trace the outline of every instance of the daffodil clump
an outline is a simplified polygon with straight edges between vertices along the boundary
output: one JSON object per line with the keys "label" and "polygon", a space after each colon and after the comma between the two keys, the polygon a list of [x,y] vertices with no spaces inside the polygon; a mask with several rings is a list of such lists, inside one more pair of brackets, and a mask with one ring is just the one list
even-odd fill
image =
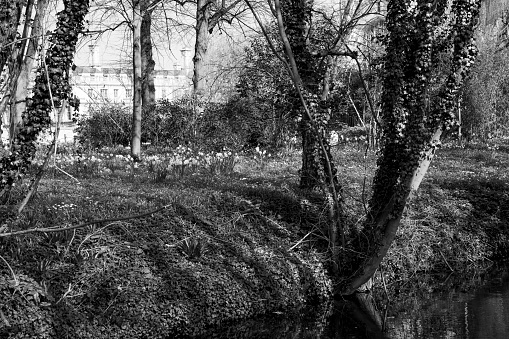
{"label": "daffodil clump", "polygon": [[[128,172],[134,169],[145,169],[156,182],[172,177],[205,173],[214,175],[232,173],[238,160],[238,154],[229,150],[224,149],[220,152],[205,152],[186,146],[179,145],[177,148],[142,157],[141,162],[134,162],[130,155],[124,154],[123,150],[111,149],[104,149],[99,152],[80,153],[76,150],[62,150],[52,158],[50,165],[74,175],[83,175],[87,176],[120,172]],[[44,162],[44,152],[40,152],[33,162],[34,168],[40,168]]]}
{"label": "daffodil clump", "polygon": [[254,151],[253,159],[255,160],[257,164],[260,169],[264,169],[268,161],[272,156],[273,155],[265,150],[260,149],[257,145]]}
{"label": "daffodil clump", "polygon": [[204,152],[185,146],[180,145],[172,152],[149,156],[144,159],[146,165],[149,172],[153,174],[155,180],[163,180],[168,177],[175,176],[180,176],[205,172],[212,174],[228,174],[234,171],[234,167],[238,160],[238,155],[232,151],[224,149],[222,152]]}

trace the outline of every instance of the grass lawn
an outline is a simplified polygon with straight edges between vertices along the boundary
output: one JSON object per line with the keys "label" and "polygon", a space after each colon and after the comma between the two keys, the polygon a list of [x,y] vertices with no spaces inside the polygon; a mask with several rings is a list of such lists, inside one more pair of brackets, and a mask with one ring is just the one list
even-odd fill
{"label": "grass lawn", "polygon": [[[315,304],[327,299],[333,284],[325,272],[328,265],[324,244],[326,216],[319,194],[300,191],[297,186],[300,155],[296,151],[273,156],[263,155],[219,158],[205,172],[192,162],[169,166],[158,160],[148,161],[136,169],[124,166],[118,154],[102,155],[102,160],[91,161],[92,154],[69,161],[63,153],[57,165],[69,174],[53,169],[42,180],[37,196],[18,218],[14,219],[7,205],[1,211],[4,231],[74,225],[94,220],[144,215],[138,218],[105,222],[66,232],[44,232],[0,239],[0,337],[7,333],[29,334],[33,338],[53,336],[79,338],[163,338],[169,335],[188,335],[200,333],[204,328],[232,320],[274,312],[294,310],[305,303]],[[509,200],[507,185],[508,147],[471,145],[467,147],[447,147],[439,150],[419,193],[407,211],[395,243],[376,276],[375,284],[386,289],[400,289],[425,273],[478,272],[507,257]],[[334,156],[345,191],[346,210],[350,228],[362,223],[376,161],[374,153],[343,145],[334,148]],[[22,185],[9,203],[14,206],[24,191]],[[145,213],[164,207],[151,215]],[[416,279],[424,285],[427,279]],[[148,152],[155,159],[159,155]]]}

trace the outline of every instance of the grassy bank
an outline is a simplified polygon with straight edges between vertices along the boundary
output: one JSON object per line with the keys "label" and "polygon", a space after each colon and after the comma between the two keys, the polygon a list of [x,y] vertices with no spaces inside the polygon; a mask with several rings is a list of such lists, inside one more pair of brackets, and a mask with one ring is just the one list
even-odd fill
{"label": "grassy bank", "polygon": [[[300,160],[298,152],[288,152],[276,156],[261,152],[239,156],[225,154],[211,156],[195,154],[192,161],[169,162],[170,155],[156,152],[137,169],[123,163],[122,150],[109,150],[102,155],[92,154],[77,156],[72,152],[62,154],[57,165],[67,173],[54,169],[44,179],[34,202],[15,221],[7,205],[1,211],[4,224],[16,229],[73,225],[93,220],[133,216],[137,218],[105,222],[63,233],[49,232],[0,239],[0,254],[5,260],[0,265],[0,337],[121,338],[152,338],[200,333],[206,327],[262,314],[294,311],[304,304],[315,304],[326,299],[331,292],[331,281],[326,275],[327,260],[323,244],[326,215],[318,196],[297,189]],[[509,163],[507,147],[468,146],[441,149],[417,197],[406,213],[397,240],[376,276],[376,285],[383,289],[401,290],[411,281],[425,282],[423,273],[442,273],[486,269],[494,261],[505,259],[509,248],[507,216],[509,212],[506,168]],[[340,145],[334,151],[344,184],[349,225],[360,225],[375,166],[375,153],[366,154],[352,145]],[[10,203],[14,205],[23,192],[21,187]]]}

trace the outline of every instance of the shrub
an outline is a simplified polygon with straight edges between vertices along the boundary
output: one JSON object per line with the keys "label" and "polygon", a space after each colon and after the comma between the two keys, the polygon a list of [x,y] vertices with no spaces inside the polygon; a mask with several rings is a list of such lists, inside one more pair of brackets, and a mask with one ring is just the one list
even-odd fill
{"label": "shrub", "polygon": [[[142,121],[142,142],[147,142],[155,146],[165,146],[176,147],[180,145],[192,145],[206,151],[220,151],[225,148],[236,149],[243,145],[249,133],[234,112],[235,107],[228,104],[207,103],[196,101],[191,98],[184,98],[173,101],[161,100],[153,107],[144,111]],[[106,147],[114,147],[118,145],[126,146],[130,144],[131,136],[131,111],[129,107],[117,104],[107,104],[99,107],[92,108],[89,116],[79,119],[76,131],[78,140],[83,146],[93,148]]]}
{"label": "shrub", "polygon": [[79,119],[76,131],[77,139],[83,146],[95,148],[105,146],[123,145],[126,146],[130,144],[130,137],[131,125],[129,107],[118,104],[108,104],[91,108],[88,116]]}

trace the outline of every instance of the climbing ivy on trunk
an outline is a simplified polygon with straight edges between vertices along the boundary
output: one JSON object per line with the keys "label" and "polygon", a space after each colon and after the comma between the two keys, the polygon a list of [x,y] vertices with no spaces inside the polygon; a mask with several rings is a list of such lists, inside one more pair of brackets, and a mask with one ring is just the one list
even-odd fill
{"label": "climbing ivy on trunk", "polygon": [[[473,36],[479,13],[480,0],[461,0],[445,1],[423,0],[418,1],[392,0],[388,2],[387,24],[388,38],[386,45],[384,84],[382,99],[383,136],[381,153],[373,182],[373,193],[369,203],[370,208],[362,235],[351,244],[353,250],[363,255],[355,257],[345,257],[343,274],[353,270],[348,279],[341,289],[341,293],[350,294],[370,279],[386,254],[394,238],[407,202],[418,188],[439,145],[441,133],[455,123],[454,109],[460,88],[476,56],[476,49]],[[451,61],[449,66],[438,79],[433,71],[437,64],[437,55],[447,53]]]}
{"label": "climbing ivy on trunk", "polygon": [[64,100],[75,106],[77,102],[71,96],[71,86],[69,82],[69,73],[72,65],[78,38],[84,27],[84,18],[89,8],[89,0],[64,0],[64,9],[57,14],[57,23],[56,28],[50,38],[50,46],[44,56],[43,61],[37,72],[33,88],[33,96],[27,100],[27,108],[22,117],[22,124],[13,142],[10,153],[0,158],[0,198],[5,198],[10,189],[26,172],[36,151],[36,141],[41,131],[50,127],[51,121],[50,117],[53,107],[60,108]]}
{"label": "climbing ivy on trunk", "polygon": [[[302,105],[298,97],[295,98],[295,109],[301,117],[300,126],[300,132],[302,140],[302,164],[300,174],[300,187],[308,189],[320,187],[321,178],[320,169],[321,148],[318,140],[319,136],[313,128],[310,118],[314,118],[316,126],[325,133],[325,127],[328,123],[327,104],[318,98],[323,98],[322,82],[325,77],[326,69],[323,59],[313,55],[311,51],[312,47],[309,40],[312,26],[312,12],[314,4],[314,0],[292,0],[281,2],[281,12],[285,27],[285,31],[294,56],[296,65],[302,81],[303,92],[305,99],[311,103],[313,117],[309,117],[302,109]],[[327,137],[322,140],[327,144]]]}
{"label": "climbing ivy on trunk", "polygon": [[0,5],[0,71],[2,71],[10,58],[16,46],[13,43],[15,39],[19,22],[20,19],[23,1],[17,0],[11,0],[9,1],[3,1]]}

